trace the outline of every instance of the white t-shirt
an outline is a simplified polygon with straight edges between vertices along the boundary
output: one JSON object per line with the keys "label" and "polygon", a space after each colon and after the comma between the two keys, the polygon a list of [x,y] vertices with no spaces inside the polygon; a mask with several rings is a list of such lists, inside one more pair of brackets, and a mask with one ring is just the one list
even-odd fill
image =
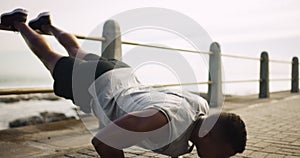
{"label": "white t-shirt", "polygon": [[89,93],[94,97],[90,104],[93,112],[98,119],[106,126],[113,121],[131,112],[140,111],[151,108],[159,110],[167,117],[168,121],[169,138],[165,139],[155,139],[155,136],[145,140],[136,145],[163,154],[173,156],[177,156],[188,152],[189,147],[188,140],[189,139],[196,120],[202,115],[207,115],[209,107],[206,100],[195,94],[189,92],[173,89],[158,89],[150,88],[141,84],[131,68],[119,68],[107,72],[103,74],[93,82],[93,83],[89,88]]}

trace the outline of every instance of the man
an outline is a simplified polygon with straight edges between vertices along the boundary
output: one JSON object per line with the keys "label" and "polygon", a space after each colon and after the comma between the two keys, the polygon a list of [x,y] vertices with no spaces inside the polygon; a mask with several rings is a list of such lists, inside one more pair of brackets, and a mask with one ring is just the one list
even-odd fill
{"label": "man", "polygon": [[[208,106],[206,101],[197,95],[188,92],[169,89],[153,89],[142,85],[134,74],[130,66],[120,61],[113,59],[108,59],[87,53],[81,49],[76,39],[73,35],[64,32],[51,24],[49,13],[42,13],[35,19],[29,22],[29,27],[25,24],[27,17],[27,11],[23,9],[18,9],[1,15],[1,28],[20,32],[27,44],[35,55],[39,58],[52,75],[54,80],[54,91],[56,95],[72,100],[77,105],[86,113],[93,112],[99,120],[106,126],[99,131],[91,141],[96,150],[101,157],[114,157],[112,158],[124,157],[123,149],[133,145],[137,145],[155,152],[175,157],[190,152],[195,145],[199,156],[205,158],[223,158],[231,156],[244,151],[246,143],[246,131],[244,122],[237,115],[229,113],[223,113],[212,115],[207,117],[208,111]],[[69,54],[69,57],[65,57],[55,52],[39,33],[50,34],[54,35],[58,41],[62,44]],[[211,128],[203,124],[211,124]],[[189,140],[193,145],[188,144]]]}

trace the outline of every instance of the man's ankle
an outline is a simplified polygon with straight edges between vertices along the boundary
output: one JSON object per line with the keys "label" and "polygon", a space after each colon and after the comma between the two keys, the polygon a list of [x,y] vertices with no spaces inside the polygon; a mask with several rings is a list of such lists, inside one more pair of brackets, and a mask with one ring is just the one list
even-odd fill
{"label": "man's ankle", "polygon": [[13,27],[18,30],[20,29],[21,25],[27,25],[23,22],[15,21],[13,25],[15,25]]}
{"label": "man's ankle", "polygon": [[53,27],[52,25],[41,25],[41,29],[43,29],[41,31],[48,33],[53,32],[51,31]]}

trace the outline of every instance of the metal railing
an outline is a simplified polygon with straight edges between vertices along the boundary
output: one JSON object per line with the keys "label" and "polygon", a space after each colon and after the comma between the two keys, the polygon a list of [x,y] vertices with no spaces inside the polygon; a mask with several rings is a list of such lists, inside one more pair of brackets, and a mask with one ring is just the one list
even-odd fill
{"label": "metal railing", "polygon": [[[220,95],[222,95],[222,91],[221,84],[226,84],[250,82],[260,82],[260,92],[259,97],[264,98],[269,97],[269,81],[291,81],[292,85],[291,92],[299,92],[299,65],[298,58],[294,57],[292,61],[276,60],[268,58],[268,54],[265,52],[262,53],[260,58],[254,57],[234,55],[232,54],[221,54],[220,47],[218,43],[212,43],[211,46],[210,51],[207,52],[203,51],[180,48],[168,47],[142,43],[133,42],[125,41],[121,41],[120,36],[120,30],[105,29],[104,26],[103,33],[103,37],[95,37],[79,35],[74,35],[79,39],[98,41],[102,42],[102,54],[104,57],[120,59],[122,55],[120,51],[121,44],[129,45],[161,49],[172,50],[190,53],[196,53],[209,55],[209,74],[210,80],[208,81],[187,83],[174,83],[166,84],[148,85],[151,87],[158,88],[162,87],[183,86],[202,84],[206,84],[209,85],[209,94],[211,103],[217,106],[220,104]],[[261,63],[260,68],[261,66],[260,79],[244,80],[221,81],[221,74],[219,70],[221,69],[221,57],[235,58],[249,60],[253,60],[257,61]],[[284,79],[269,79],[269,62],[279,63],[284,64],[292,64],[292,78]],[[0,89],[0,95],[17,94],[40,93],[49,93],[53,92],[53,88],[24,88],[20,89]],[[114,21],[110,21],[105,22],[106,28],[112,27],[118,29],[119,29],[118,24]],[[6,29],[0,28],[4,30]]]}
{"label": "metal railing", "polygon": [[245,59],[250,60],[254,60],[261,61],[261,58],[250,57],[246,56],[242,56],[227,54],[222,54],[222,56],[227,57],[234,58]]}
{"label": "metal railing", "polygon": [[39,87],[41,88],[10,88],[0,89],[0,95],[5,95],[20,94],[25,94],[40,93],[51,93],[53,92],[53,88],[45,88]]}

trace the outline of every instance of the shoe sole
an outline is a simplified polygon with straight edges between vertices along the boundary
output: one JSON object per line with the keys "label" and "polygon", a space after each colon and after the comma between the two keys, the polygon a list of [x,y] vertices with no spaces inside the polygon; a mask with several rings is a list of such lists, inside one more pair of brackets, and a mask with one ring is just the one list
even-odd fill
{"label": "shoe sole", "polygon": [[37,21],[41,18],[45,16],[50,16],[50,13],[48,12],[43,12],[41,13],[34,19],[28,22],[31,23],[36,22]]}
{"label": "shoe sole", "polygon": [[27,15],[28,13],[28,11],[24,9],[19,8],[17,9],[16,9],[10,12],[2,14],[1,17],[6,16],[12,15],[16,13],[19,13]]}

